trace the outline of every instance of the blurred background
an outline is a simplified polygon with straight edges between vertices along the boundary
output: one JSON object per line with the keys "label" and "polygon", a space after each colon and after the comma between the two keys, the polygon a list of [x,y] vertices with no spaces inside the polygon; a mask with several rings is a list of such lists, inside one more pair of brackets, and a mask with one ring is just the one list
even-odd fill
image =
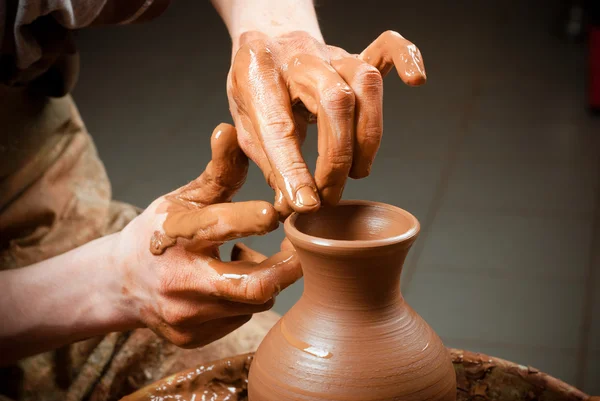
{"label": "blurred background", "polygon": [[[405,264],[401,285],[408,301],[442,337],[446,345],[486,353],[538,368],[594,394],[600,394],[600,121],[589,113],[586,91],[588,62],[585,42],[569,40],[579,38],[578,24],[567,25],[568,7],[558,1],[432,1],[404,2],[381,0],[369,2],[322,1],[316,6],[326,41],[357,54],[387,28],[396,30],[417,44],[423,53],[429,80],[423,88],[406,88],[393,71],[385,80],[384,140],[370,178],[349,182],[344,197],[376,200],[397,205],[417,215],[423,229]],[[228,33],[208,1],[178,1],[158,20],[140,26],[87,29],[78,35],[82,66],[75,97],[111,178],[115,198],[145,207],[155,198],[197,177],[210,159],[209,136],[219,122],[231,122],[224,86],[232,52]],[[272,201],[273,194],[254,165],[238,200],[262,199]],[[282,231],[244,241],[267,255],[277,251],[283,235]],[[275,311],[285,313],[298,299],[303,289],[301,281],[278,296]],[[315,128],[311,129],[303,152],[313,168],[317,154]],[[578,22],[576,11],[570,20]]]}

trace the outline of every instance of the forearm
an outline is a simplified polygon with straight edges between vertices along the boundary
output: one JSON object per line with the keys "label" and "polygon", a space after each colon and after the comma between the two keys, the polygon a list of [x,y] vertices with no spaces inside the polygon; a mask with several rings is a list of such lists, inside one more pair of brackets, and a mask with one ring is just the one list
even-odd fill
{"label": "forearm", "polygon": [[0,366],[18,359],[80,340],[114,331],[122,331],[136,326],[135,322],[128,311],[124,296],[121,292],[121,280],[118,268],[111,255],[115,248],[118,233],[97,240],[59,256],[24,268],[0,272],[0,314],[2,321],[0,328]]}
{"label": "forearm", "polygon": [[323,40],[319,27],[314,7],[312,0],[254,0],[250,1],[242,0],[211,0],[227,27],[233,42],[233,48],[234,54],[239,47],[239,38],[244,32],[258,31],[271,36],[276,36],[295,31],[306,31],[318,40]]}

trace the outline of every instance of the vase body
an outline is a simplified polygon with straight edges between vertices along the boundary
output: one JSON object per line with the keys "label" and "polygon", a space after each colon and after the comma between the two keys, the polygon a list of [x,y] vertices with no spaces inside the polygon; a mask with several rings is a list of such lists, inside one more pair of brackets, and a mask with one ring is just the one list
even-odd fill
{"label": "vase body", "polygon": [[449,353],[439,338],[427,324],[404,300],[400,292],[400,276],[403,262],[419,231],[419,224],[415,217],[403,210],[392,206],[373,202],[350,201],[333,208],[325,208],[313,214],[303,215],[294,214],[285,223],[286,234],[298,252],[304,273],[304,291],[302,297],[269,332],[257,350],[249,375],[249,401],[321,401],[325,400],[368,401],[404,400],[417,401],[454,401],[456,397],[456,379]]}

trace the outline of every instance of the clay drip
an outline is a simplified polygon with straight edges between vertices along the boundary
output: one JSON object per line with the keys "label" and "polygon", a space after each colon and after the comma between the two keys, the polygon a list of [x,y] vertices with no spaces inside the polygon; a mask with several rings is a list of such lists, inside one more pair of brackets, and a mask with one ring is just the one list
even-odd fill
{"label": "clay drip", "polygon": [[320,401],[325,400],[436,400],[453,401],[456,396],[456,380],[450,357],[439,338],[427,324],[404,300],[400,292],[400,277],[402,265],[410,247],[418,235],[419,223],[410,213],[396,207],[372,202],[342,202],[337,208],[324,208],[313,214],[303,215],[294,214],[285,223],[286,234],[298,252],[304,272],[305,288],[301,299],[270,331],[257,351],[249,376],[249,396],[251,400],[267,401],[284,400]]}

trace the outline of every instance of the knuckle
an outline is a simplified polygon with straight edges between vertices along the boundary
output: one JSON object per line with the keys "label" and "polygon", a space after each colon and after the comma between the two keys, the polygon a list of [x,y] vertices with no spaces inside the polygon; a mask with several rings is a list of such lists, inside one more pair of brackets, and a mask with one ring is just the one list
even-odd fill
{"label": "knuckle", "polygon": [[340,172],[346,172],[350,167],[352,163],[352,155],[335,152],[331,152],[328,156],[327,161],[330,167],[330,171],[335,173]]}
{"label": "knuckle", "polygon": [[373,158],[380,145],[381,139],[381,133],[374,130],[372,131],[366,131],[364,135],[360,140],[360,150],[362,150],[362,157],[366,157]]}
{"label": "knuckle", "polygon": [[264,74],[270,71],[275,71],[275,60],[274,55],[271,50],[271,45],[268,40],[260,38],[251,40],[240,47],[234,58],[233,65],[236,67],[231,69],[231,79],[235,86],[239,81],[246,82],[255,75],[253,72],[260,72],[260,74]]}
{"label": "knuckle", "polygon": [[367,126],[365,130],[364,136],[360,139],[363,144],[377,144],[381,141],[382,135],[382,127],[379,125],[375,125],[371,126]]}
{"label": "knuckle", "polygon": [[194,348],[196,344],[196,339],[194,334],[190,332],[177,331],[172,333],[168,340],[178,347],[186,349]]}
{"label": "knuckle", "polygon": [[291,161],[285,165],[282,172],[284,176],[289,179],[293,178],[294,179],[304,177],[307,172],[305,164],[301,161]]}
{"label": "knuckle", "polygon": [[293,138],[295,134],[295,126],[293,121],[284,113],[277,110],[267,112],[265,116],[268,122],[265,125],[265,129],[268,134],[276,136],[278,138],[286,139]]}
{"label": "knuckle", "polygon": [[247,285],[246,290],[246,299],[253,303],[263,304],[269,301],[272,296],[273,291],[268,290],[269,287],[263,278],[258,278]]}
{"label": "knuckle", "polygon": [[185,323],[188,319],[188,314],[179,308],[171,306],[169,306],[163,309],[163,315],[162,317],[166,324],[172,327],[180,326]]}
{"label": "knuckle", "polygon": [[323,91],[323,95],[322,99],[328,108],[345,112],[349,112],[354,110],[355,102],[355,97],[354,93],[348,85],[343,84],[341,85],[337,85],[327,88]]}
{"label": "knuckle", "polygon": [[254,64],[258,66],[266,66],[266,67],[274,65],[274,56],[271,50],[270,44],[267,40],[263,39],[254,39],[245,44],[239,51],[243,51],[242,55],[243,54],[247,56],[249,60],[248,63]]}
{"label": "knuckle", "polygon": [[245,43],[241,48],[248,52],[251,52],[258,56],[265,55],[270,55],[271,51],[269,50],[268,41],[263,38],[252,38]]}
{"label": "knuckle", "polygon": [[366,88],[379,89],[383,87],[383,79],[378,69],[371,65],[366,63],[359,66],[355,76],[355,80],[361,87]]}

